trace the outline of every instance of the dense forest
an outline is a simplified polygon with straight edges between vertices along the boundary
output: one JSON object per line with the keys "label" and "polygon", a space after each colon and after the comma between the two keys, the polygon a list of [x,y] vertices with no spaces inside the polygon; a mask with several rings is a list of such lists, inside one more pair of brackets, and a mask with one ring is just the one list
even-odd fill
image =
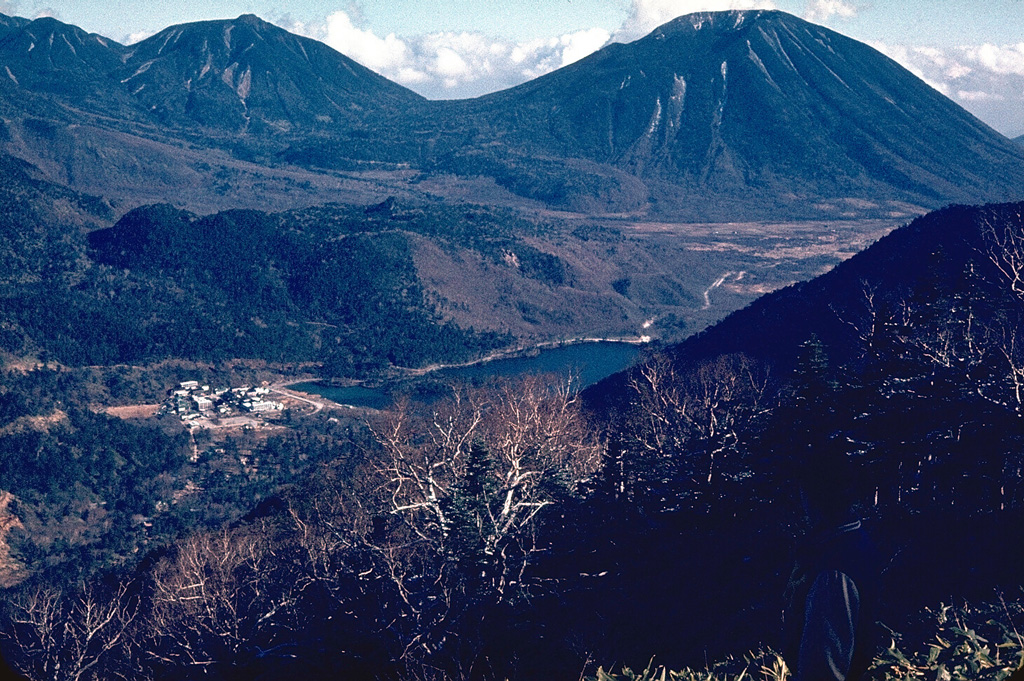
{"label": "dense forest", "polygon": [[[263,462],[254,471],[188,461],[181,436],[152,422],[119,422],[71,408],[77,387],[64,372],[34,371],[4,383],[2,449],[22,458],[29,438],[41,464],[11,473],[14,495],[89,527],[89,536],[39,517],[54,543],[37,547],[34,532],[11,529],[12,557],[28,568],[3,605],[4,655],[29,678],[464,678],[655,678],[677,668],[676,678],[735,677],[762,671],[780,681],[792,656],[784,620],[791,569],[818,523],[812,499],[840,498],[868,526],[878,551],[872,611],[878,645],[872,678],[1004,678],[1021,663],[1019,569],[1012,547],[1024,506],[1020,453],[1024,429],[1018,330],[1024,316],[1020,279],[1024,248],[1024,205],[979,208],[954,208],[915,222],[820,280],[780,292],[729,318],[723,326],[766,323],[747,351],[707,352],[708,334],[649,357],[622,377],[579,394],[568,377],[530,376],[509,382],[452,386],[448,395],[422,404],[410,399],[361,421],[306,420],[286,437],[228,444]],[[807,315],[805,329],[793,329],[784,310],[830,300],[838,324]],[[829,299],[852,280],[860,296]],[[186,478],[208,492],[188,501]],[[74,465],[45,465],[72,451]],[[921,238],[933,248],[904,250]]]}
{"label": "dense forest", "polygon": [[[48,584],[73,584],[84,577],[112,569],[131,568],[149,551],[160,548],[174,538],[201,527],[215,528],[244,516],[283,485],[300,480],[305,472],[328,460],[338,462],[356,450],[350,420],[294,425],[283,433],[268,439],[242,434],[217,443],[201,432],[191,434],[174,418],[127,421],[94,411],[97,389],[89,375],[69,370],[40,369],[26,373],[7,372],[0,398],[0,475],[14,500],[5,510],[19,518],[19,527],[10,538],[20,577],[29,572]],[[125,381],[114,371],[108,379],[111,385]]]}
{"label": "dense forest", "polygon": [[[5,319],[0,348],[14,356],[37,353],[67,366],[137,364],[172,358],[213,361],[235,358],[253,358],[286,363],[317,362],[326,376],[366,376],[392,366],[417,367],[431,362],[464,360],[512,343],[508,336],[462,328],[442,320],[418,281],[412,259],[410,235],[425,235],[451,247],[471,248],[497,263],[504,253],[515,253],[523,275],[558,286],[565,281],[565,264],[512,235],[530,233],[525,224],[490,210],[428,207],[400,210],[392,200],[365,209],[335,206],[272,215],[256,211],[230,211],[202,217],[164,205],[134,209],[110,228],[91,231],[87,237],[64,233],[59,244],[40,248],[38,239],[8,241],[4,257],[12,263],[0,302]],[[12,220],[11,233],[23,229],[25,221]]]}

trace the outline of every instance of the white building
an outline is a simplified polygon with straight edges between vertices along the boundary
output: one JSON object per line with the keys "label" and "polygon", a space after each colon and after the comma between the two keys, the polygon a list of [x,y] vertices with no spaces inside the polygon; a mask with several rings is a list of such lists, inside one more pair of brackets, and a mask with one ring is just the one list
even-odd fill
{"label": "white building", "polygon": [[259,401],[251,403],[251,411],[259,413],[277,410],[281,410],[284,406],[280,403],[271,401]]}

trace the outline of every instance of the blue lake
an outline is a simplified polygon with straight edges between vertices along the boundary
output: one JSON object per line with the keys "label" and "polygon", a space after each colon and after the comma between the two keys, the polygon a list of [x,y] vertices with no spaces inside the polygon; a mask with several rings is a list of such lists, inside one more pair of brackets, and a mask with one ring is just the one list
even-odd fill
{"label": "blue lake", "polygon": [[577,385],[582,388],[593,384],[608,376],[631,366],[640,354],[642,346],[626,343],[598,342],[577,344],[542,350],[529,356],[500,359],[464,367],[437,370],[418,378],[376,388],[362,386],[334,387],[314,382],[291,385],[293,389],[322,396],[340,404],[381,409],[390,405],[396,392],[408,392],[420,384],[451,381],[476,382],[495,377],[509,378],[532,373],[552,373],[577,376]]}

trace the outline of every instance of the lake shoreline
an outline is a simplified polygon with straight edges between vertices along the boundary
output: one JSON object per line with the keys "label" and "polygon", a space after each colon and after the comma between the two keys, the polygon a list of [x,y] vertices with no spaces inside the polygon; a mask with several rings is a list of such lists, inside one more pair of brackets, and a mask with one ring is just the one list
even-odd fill
{"label": "lake shoreline", "polygon": [[530,373],[578,373],[582,388],[630,366],[640,354],[640,348],[651,340],[644,337],[612,338],[583,337],[574,339],[544,342],[535,345],[497,352],[468,362],[448,364],[438,364],[416,369],[405,369],[383,378],[363,381],[346,381],[342,384],[325,380],[311,381],[297,381],[288,385],[289,389],[317,396],[347,407],[353,406],[381,409],[392,403],[394,390],[403,387],[414,388],[423,380],[439,375],[443,377],[447,374],[457,380],[478,380],[498,376],[510,377]]}
{"label": "lake shoreline", "polygon": [[496,351],[484,357],[460,363],[446,364],[435,364],[420,368],[397,367],[394,369],[406,377],[421,377],[433,372],[451,369],[460,369],[496,361],[532,356],[532,353],[538,353],[548,350],[592,343],[599,343],[641,345],[649,344],[652,339],[648,336],[633,337],[604,338],[594,337],[583,337],[552,341],[547,341],[533,345],[510,349]]}

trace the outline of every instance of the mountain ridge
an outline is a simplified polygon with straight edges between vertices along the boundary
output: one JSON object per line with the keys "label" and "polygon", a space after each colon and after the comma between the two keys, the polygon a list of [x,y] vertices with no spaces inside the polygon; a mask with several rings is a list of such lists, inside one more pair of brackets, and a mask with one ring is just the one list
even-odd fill
{"label": "mountain ridge", "polygon": [[909,216],[952,202],[980,203],[1015,199],[1024,194],[1024,151],[871,47],[779,11],[755,10],[681,16],[630,44],[612,44],[581,60],[516,87],[469,100],[430,101],[385,78],[318,41],[289,33],[252,15],[172,26],[129,48],[53,20],[1,19],[0,54],[7,60],[7,73],[0,72],[0,106],[13,138],[33,149],[7,148],[32,161],[31,152],[64,153],[64,164],[82,151],[54,152],[51,141],[33,138],[32,119],[40,119],[87,147],[96,132],[76,127],[81,118],[98,127],[193,148],[211,147],[267,167],[297,166],[316,173],[369,172],[396,190],[414,188],[423,179],[452,176],[473,181],[488,179],[524,201],[584,213],[670,214],[689,220],[819,216]]}

